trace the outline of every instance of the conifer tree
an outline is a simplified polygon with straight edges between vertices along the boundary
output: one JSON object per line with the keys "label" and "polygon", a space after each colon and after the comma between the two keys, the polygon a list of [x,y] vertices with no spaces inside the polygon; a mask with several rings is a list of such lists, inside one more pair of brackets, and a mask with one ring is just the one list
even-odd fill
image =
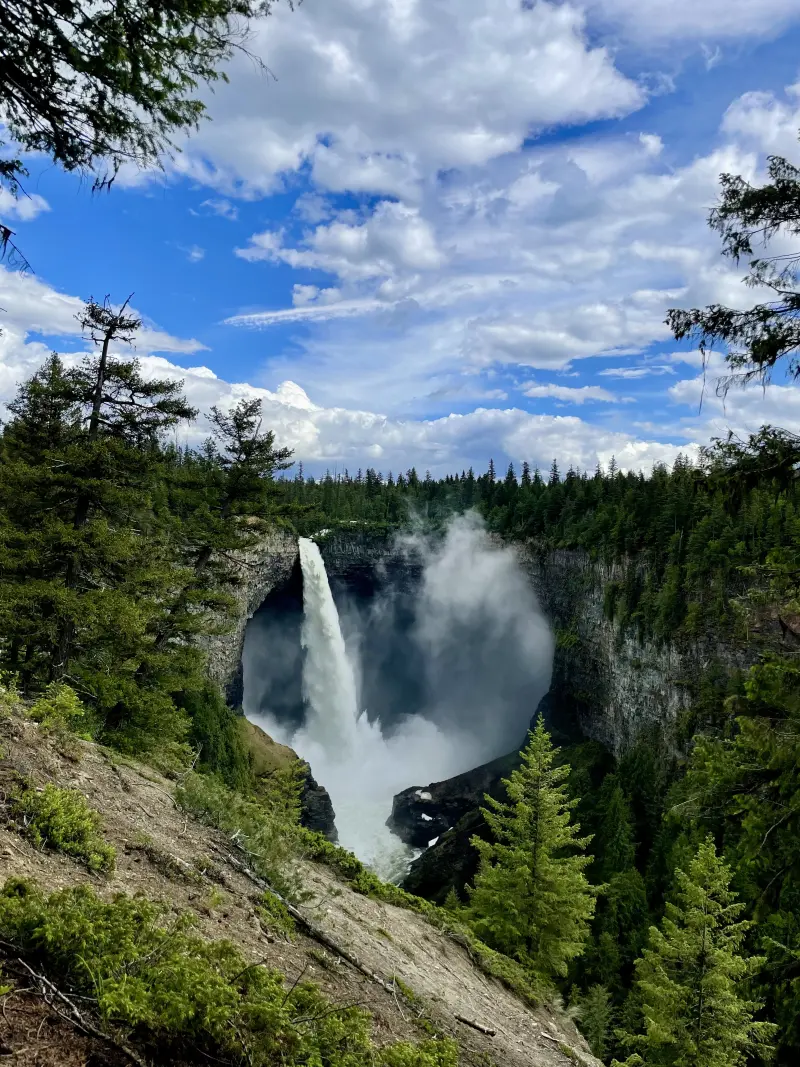
{"label": "conifer tree", "polygon": [[608,989],[600,984],[593,984],[578,1004],[578,1015],[580,1030],[586,1038],[594,1055],[601,1059],[605,1058],[608,1051],[609,1036],[614,1016],[614,1009]]}
{"label": "conifer tree", "polygon": [[630,806],[620,786],[617,776],[612,774],[606,776],[601,786],[598,806],[600,819],[597,838],[595,842],[599,876],[602,881],[607,882],[616,875],[634,866],[635,852]]}
{"label": "conifer tree", "polygon": [[625,1067],[741,1067],[752,1053],[769,1053],[769,1042],[777,1029],[771,1024],[753,1020],[758,1005],[747,998],[742,984],[764,963],[762,958],[744,956],[744,940],[751,923],[740,919],[744,908],[730,889],[731,871],[716,852],[712,838],[708,836],[685,871],[675,871],[676,888],[660,929],[652,927],[647,948],[636,966],[635,992],[641,1009],[642,1022],[639,1034],[620,1035],[626,1046],[636,1049],[625,1062]]}
{"label": "conifer tree", "polygon": [[568,798],[565,783],[570,771],[569,765],[554,767],[555,752],[541,715],[522,754],[522,766],[505,781],[508,803],[486,797],[488,807],[482,810],[494,838],[490,843],[475,837],[471,840],[480,857],[479,870],[469,894],[468,916],[477,935],[492,947],[518,960],[534,973],[546,979],[565,975],[570,961],[582,953],[594,910],[597,890],[589,885],[584,872],[591,861],[584,853],[590,838],[580,836],[580,826],[573,822],[571,813],[576,803]]}

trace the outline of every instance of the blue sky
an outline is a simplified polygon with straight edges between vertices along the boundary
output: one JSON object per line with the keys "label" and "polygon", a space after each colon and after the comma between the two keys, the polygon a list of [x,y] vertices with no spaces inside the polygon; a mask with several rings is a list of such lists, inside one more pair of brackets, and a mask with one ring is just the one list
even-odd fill
{"label": "blue sky", "polygon": [[[229,84],[209,97],[210,120],[158,172],[125,171],[108,195],[36,158],[30,160],[29,198],[16,204],[0,196],[0,217],[15,229],[34,275],[0,274],[0,399],[7,399],[51,347],[72,354],[83,348],[73,320],[81,297],[129,295],[148,325],[137,347],[147,368],[183,376],[189,396],[201,409],[257,392],[278,435],[312,471],[372,465],[386,472],[412,465],[439,473],[469,465],[560,462],[590,468],[615,456],[622,466],[647,469],[732,428],[741,433],[768,421],[800,430],[800,388],[784,382],[729,395],[725,405],[713,393],[719,358],[710,365],[702,408],[699,358],[670,339],[663,322],[667,307],[752,301],[704,223],[723,170],[758,179],[769,152],[800,157],[800,0],[589,0],[582,4],[473,0],[306,0],[294,13],[283,7],[255,27],[250,47],[264,58],[278,80],[265,79],[245,60],[233,60]],[[202,429],[181,427],[188,440]]]}

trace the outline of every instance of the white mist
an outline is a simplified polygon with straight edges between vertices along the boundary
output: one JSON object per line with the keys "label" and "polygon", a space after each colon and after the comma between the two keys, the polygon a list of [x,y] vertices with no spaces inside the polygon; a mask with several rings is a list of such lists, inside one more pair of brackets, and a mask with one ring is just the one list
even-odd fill
{"label": "white mist", "polygon": [[307,708],[306,723],[298,731],[287,730],[271,717],[249,713],[269,734],[288,744],[309,763],[316,779],[328,790],[333,803],[340,842],[387,880],[402,876],[411,851],[385,826],[395,794],[408,787],[448,778],[513,749],[521,742],[537,701],[548,689],[554,642],[514,551],[491,541],[479,517],[472,515],[453,519],[444,538],[430,543],[421,537],[405,538],[405,550],[423,559],[423,575],[416,608],[415,646],[426,689],[425,708],[383,732],[379,708],[371,708],[372,722],[358,703],[358,663],[348,650],[320,551],[312,540],[300,539],[304,613],[301,639],[304,650],[303,693]]}

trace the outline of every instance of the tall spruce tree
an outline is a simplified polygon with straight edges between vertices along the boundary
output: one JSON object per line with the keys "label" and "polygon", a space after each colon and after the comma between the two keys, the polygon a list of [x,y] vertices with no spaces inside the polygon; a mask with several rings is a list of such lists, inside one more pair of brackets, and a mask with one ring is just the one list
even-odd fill
{"label": "tall spruce tree", "polygon": [[595,907],[597,890],[589,885],[584,871],[592,859],[584,854],[590,838],[582,836],[571,814],[576,802],[568,798],[565,782],[570,772],[569,765],[553,766],[556,752],[540,715],[522,754],[522,766],[505,781],[508,803],[486,797],[488,807],[482,810],[494,838],[490,843],[475,837],[471,841],[480,854],[479,870],[469,893],[468,917],[477,935],[492,947],[518,960],[533,973],[546,979],[565,975],[570,961],[582,953]]}
{"label": "tall spruce tree", "polygon": [[54,680],[68,680],[98,711],[108,730],[129,725],[169,739],[182,731],[168,690],[181,688],[181,671],[196,670],[198,654],[184,646],[180,671],[176,655],[167,660],[153,655],[153,633],[181,574],[153,508],[154,488],[163,475],[159,439],[164,430],[195,413],[182,397],[180,382],[145,378],[136,360],[116,355],[116,345],[133,337],[140,323],[125,307],[115,308],[107,302],[88,302],[82,320],[98,351],[76,368],[66,368],[55,356],[21,390],[11,406],[13,417],[3,436],[2,483],[8,502],[0,552],[0,602],[8,643],[3,651],[7,664],[20,672],[26,689],[35,689]]}
{"label": "tall spruce tree", "polygon": [[675,871],[676,887],[660,929],[651,927],[649,944],[636,967],[635,996],[643,1019],[638,1033],[625,1035],[624,1043],[635,1050],[622,1066],[615,1060],[615,1067],[741,1067],[751,1054],[769,1053],[776,1026],[753,1020],[759,1005],[746,997],[745,984],[765,960],[744,955],[744,940],[751,923],[740,919],[744,908],[729,888],[732,872],[717,854],[710,836],[700,847],[686,872]]}

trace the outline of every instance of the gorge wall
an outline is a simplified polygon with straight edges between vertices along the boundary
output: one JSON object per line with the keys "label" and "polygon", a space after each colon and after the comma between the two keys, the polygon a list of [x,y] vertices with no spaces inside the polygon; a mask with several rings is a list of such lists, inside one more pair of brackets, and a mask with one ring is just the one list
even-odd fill
{"label": "gorge wall", "polygon": [[[682,712],[689,704],[687,684],[714,657],[735,666],[735,653],[700,642],[689,648],[643,640],[609,620],[604,613],[604,591],[610,581],[623,581],[626,565],[597,562],[581,551],[542,551],[532,545],[518,545],[519,556],[557,638],[551,692],[559,714],[573,720],[586,737],[598,741],[618,756],[653,726],[661,727],[667,736],[674,734]],[[234,593],[237,602],[236,623],[230,630],[206,640],[211,676],[225,690],[231,707],[242,706],[242,651],[247,623],[270,593],[288,581],[299,557],[296,536],[276,527],[242,558],[239,565],[240,584]],[[412,583],[419,577],[419,568],[394,542],[390,534],[361,530],[337,530],[318,539],[332,587],[341,582],[352,587],[372,580],[376,569],[389,568]]]}

